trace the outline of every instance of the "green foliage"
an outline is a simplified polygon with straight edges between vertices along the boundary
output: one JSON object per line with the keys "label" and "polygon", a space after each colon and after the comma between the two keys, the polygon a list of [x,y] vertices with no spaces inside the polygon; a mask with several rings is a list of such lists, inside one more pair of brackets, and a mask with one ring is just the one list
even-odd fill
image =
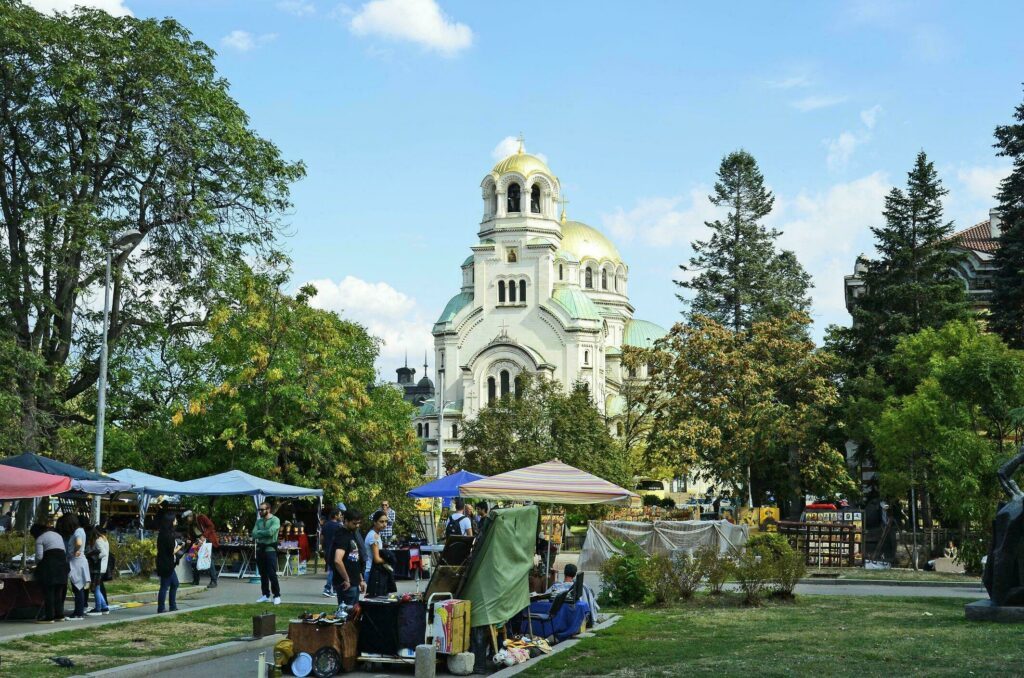
{"label": "green foliage", "polygon": [[1002,181],[997,196],[999,203],[997,214],[1002,223],[998,249],[994,257],[993,296],[991,303],[991,325],[1013,348],[1024,349],[1024,278],[1020,275],[1024,267],[1024,102],[1015,107],[1012,123],[998,126],[995,131],[996,146],[999,150],[999,155],[1010,159],[1013,165],[1010,175]]}
{"label": "green foliage", "polygon": [[602,591],[600,595],[600,604],[612,606],[631,605],[642,602],[650,593],[650,587],[645,575],[647,571],[647,557],[640,547],[631,542],[615,544],[622,552],[609,558],[602,567]]}
{"label": "green foliage", "polygon": [[712,546],[701,546],[694,554],[700,569],[704,573],[710,593],[714,595],[721,594],[724,585],[733,573],[734,563],[730,558],[719,553],[718,549]]}
{"label": "green foliage", "polygon": [[784,598],[792,598],[795,587],[799,581],[806,573],[806,559],[804,554],[794,549],[783,535],[776,533],[759,532],[750,537],[746,545],[746,549],[756,554],[767,565],[770,578],[775,588],[775,594]]}
{"label": "green foliage", "polygon": [[650,592],[647,603],[661,605],[674,601],[679,595],[679,587],[675,574],[672,561],[668,557],[660,555],[655,555],[646,559],[642,571],[642,575],[648,585]]}
{"label": "green foliage", "polygon": [[642,497],[643,506],[648,507],[661,506],[661,499],[655,495],[651,494],[643,494]]}
{"label": "green foliage", "polygon": [[770,555],[766,554],[763,550],[748,547],[735,549],[732,554],[734,563],[732,573],[736,580],[739,588],[744,593],[744,601],[747,605],[754,606],[760,605],[763,597],[771,582],[773,574]]}
{"label": "green foliage", "polygon": [[710,563],[705,554],[699,551],[693,554],[677,553],[671,563],[673,577],[677,595],[684,601],[691,599],[703,580],[708,576],[711,568],[707,567]]}
{"label": "green foliage", "polygon": [[663,497],[659,503],[660,507],[666,509],[671,510],[676,508],[676,502],[670,497]]}
{"label": "green foliage", "polygon": [[624,451],[610,434],[604,418],[594,405],[586,388],[579,384],[567,393],[558,382],[523,375],[520,394],[507,396],[481,410],[475,418],[467,422],[460,434],[461,452],[447,458],[450,468],[459,468],[490,475],[556,459],[620,485],[627,484],[631,475]]}
{"label": "green foliage", "polygon": [[148,576],[155,570],[156,562],[156,541],[152,539],[141,539],[134,537],[127,537],[123,541],[109,540],[111,554],[115,557],[118,568],[134,565],[140,575]]}
{"label": "green foliage", "polygon": [[0,534],[0,562],[10,562],[15,555],[20,555],[28,538],[28,548],[30,553],[34,553],[34,545],[30,538],[18,532],[6,532]]}
{"label": "green foliage", "polygon": [[688,265],[679,266],[684,273],[697,273],[694,277],[675,281],[677,286],[694,294],[692,300],[680,294],[678,298],[688,305],[688,317],[691,324],[700,316],[708,317],[736,332],[750,329],[754,322],[773,317],[788,317],[792,311],[808,311],[810,278],[791,251],[776,252],[775,241],[780,233],[760,223],[773,209],[774,195],[765,187],[764,178],[752,155],[741,150],[727,154],[720,164],[713,194],[709,198],[713,205],[729,210],[725,219],[704,223],[712,232],[710,240],[692,242],[694,254]]}
{"label": "green foliage", "polygon": [[654,415],[646,450],[652,464],[667,462],[681,473],[697,468],[721,481],[738,496],[746,496],[750,481],[756,504],[769,494],[781,499],[807,494],[836,495],[854,491],[842,453],[829,442],[828,430],[830,410],[839,399],[832,380],[832,357],[792,330],[794,326],[807,327],[809,318],[798,314],[788,318],[755,322],[749,331],[734,332],[711,319],[697,316],[691,325],[678,324],[646,357],[654,369],[648,384],[648,405]]}
{"label": "green foliage", "polygon": [[[114,257],[110,331],[112,412],[142,418],[163,399],[141,389],[146,370],[127,369],[128,381],[115,378],[124,360],[163,366],[165,384],[177,380],[177,364],[163,360],[165,346],[194,339],[228,272],[247,260],[262,260],[275,245],[279,215],[290,207],[289,185],[304,175],[302,164],[285,162],[277,148],[252,130],[247,115],[230,96],[227,81],[216,73],[213,51],[174,20],[116,17],[94,8],[45,15],[18,1],[0,1],[0,108],[5,111],[0,138],[0,220],[9,236],[0,247],[6,265],[1,280],[0,351],[15,347],[14,390],[19,413],[17,450],[57,452],[58,429],[72,423],[89,423],[98,370],[101,313],[86,303],[103,285],[105,252],[121,232],[138,231]],[[10,406],[0,399],[0,418]],[[9,433],[0,435],[0,441],[8,445]]]}

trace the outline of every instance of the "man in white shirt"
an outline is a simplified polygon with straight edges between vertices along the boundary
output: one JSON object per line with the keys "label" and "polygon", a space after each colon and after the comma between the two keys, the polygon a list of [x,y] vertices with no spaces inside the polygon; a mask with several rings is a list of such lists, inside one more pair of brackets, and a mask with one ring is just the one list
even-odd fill
{"label": "man in white shirt", "polygon": [[465,505],[463,499],[459,498],[453,499],[454,511],[449,517],[444,532],[445,536],[454,535],[473,536],[473,529],[472,520],[464,514]]}

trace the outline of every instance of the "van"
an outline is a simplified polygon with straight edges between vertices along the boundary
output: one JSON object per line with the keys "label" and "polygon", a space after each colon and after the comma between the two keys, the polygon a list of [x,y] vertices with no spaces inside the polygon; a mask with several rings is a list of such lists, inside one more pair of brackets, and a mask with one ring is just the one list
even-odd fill
{"label": "van", "polygon": [[670,489],[668,481],[661,480],[649,477],[636,477],[634,480],[634,491],[641,496],[648,495],[652,495],[661,500],[665,499],[669,495]]}

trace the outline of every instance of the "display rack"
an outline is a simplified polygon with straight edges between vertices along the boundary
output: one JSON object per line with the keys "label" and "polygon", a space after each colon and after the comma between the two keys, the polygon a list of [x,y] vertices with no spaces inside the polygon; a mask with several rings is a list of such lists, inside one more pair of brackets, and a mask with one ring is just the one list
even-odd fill
{"label": "display rack", "polygon": [[859,530],[857,525],[838,523],[780,521],[778,525],[778,531],[787,538],[792,546],[805,554],[807,565],[817,567],[850,567],[858,564],[859,544]]}

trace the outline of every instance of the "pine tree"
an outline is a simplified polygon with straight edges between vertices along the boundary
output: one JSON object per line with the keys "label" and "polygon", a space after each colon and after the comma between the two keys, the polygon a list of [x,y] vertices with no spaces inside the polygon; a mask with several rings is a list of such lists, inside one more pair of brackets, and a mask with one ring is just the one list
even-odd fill
{"label": "pine tree", "polygon": [[953,223],[943,221],[942,199],[947,193],[925,153],[921,151],[908,175],[906,190],[893,188],[885,199],[884,226],[872,228],[879,257],[867,261],[867,270],[863,276],[865,290],[853,309],[852,346],[855,353],[854,359],[862,368],[878,363],[890,354],[900,336],[916,333],[925,328],[937,328],[952,320],[965,318],[970,314],[962,281],[953,272],[956,261],[955,244],[949,237],[953,231]]}
{"label": "pine tree", "polygon": [[997,212],[1001,222],[1000,246],[995,256],[996,272],[993,283],[994,292],[991,307],[991,325],[1004,339],[1008,344],[1016,348],[1024,348],[1024,268],[1024,102],[1016,108],[1014,117],[1017,123],[997,127],[995,133],[999,155],[1013,159],[1013,171],[1002,183],[997,197],[1000,203]]}
{"label": "pine tree", "polygon": [[699,315],[707,316],[737,332],[748,329],[754,321],[780,316],[795,310],[804,311],[809,307],[808,291],[810,279],[791,252],[776,252],[775,240],[780,233],[763,225],[761,221],[773,209],[774,197],[764,184],[764,178],[751,154],[741,150],[728,154],[721,162],[713,194],[708,198],[715,206],[729,209],[725,219],[704,223],[713,231],[710,240],[693,242],[694,255],[688,265],[679,265],[683,273],[696,273],[694,278],[675,281],[676,285],[694,293],[692,299],[682,294],[676,295],[687,307],[690,320]]}

